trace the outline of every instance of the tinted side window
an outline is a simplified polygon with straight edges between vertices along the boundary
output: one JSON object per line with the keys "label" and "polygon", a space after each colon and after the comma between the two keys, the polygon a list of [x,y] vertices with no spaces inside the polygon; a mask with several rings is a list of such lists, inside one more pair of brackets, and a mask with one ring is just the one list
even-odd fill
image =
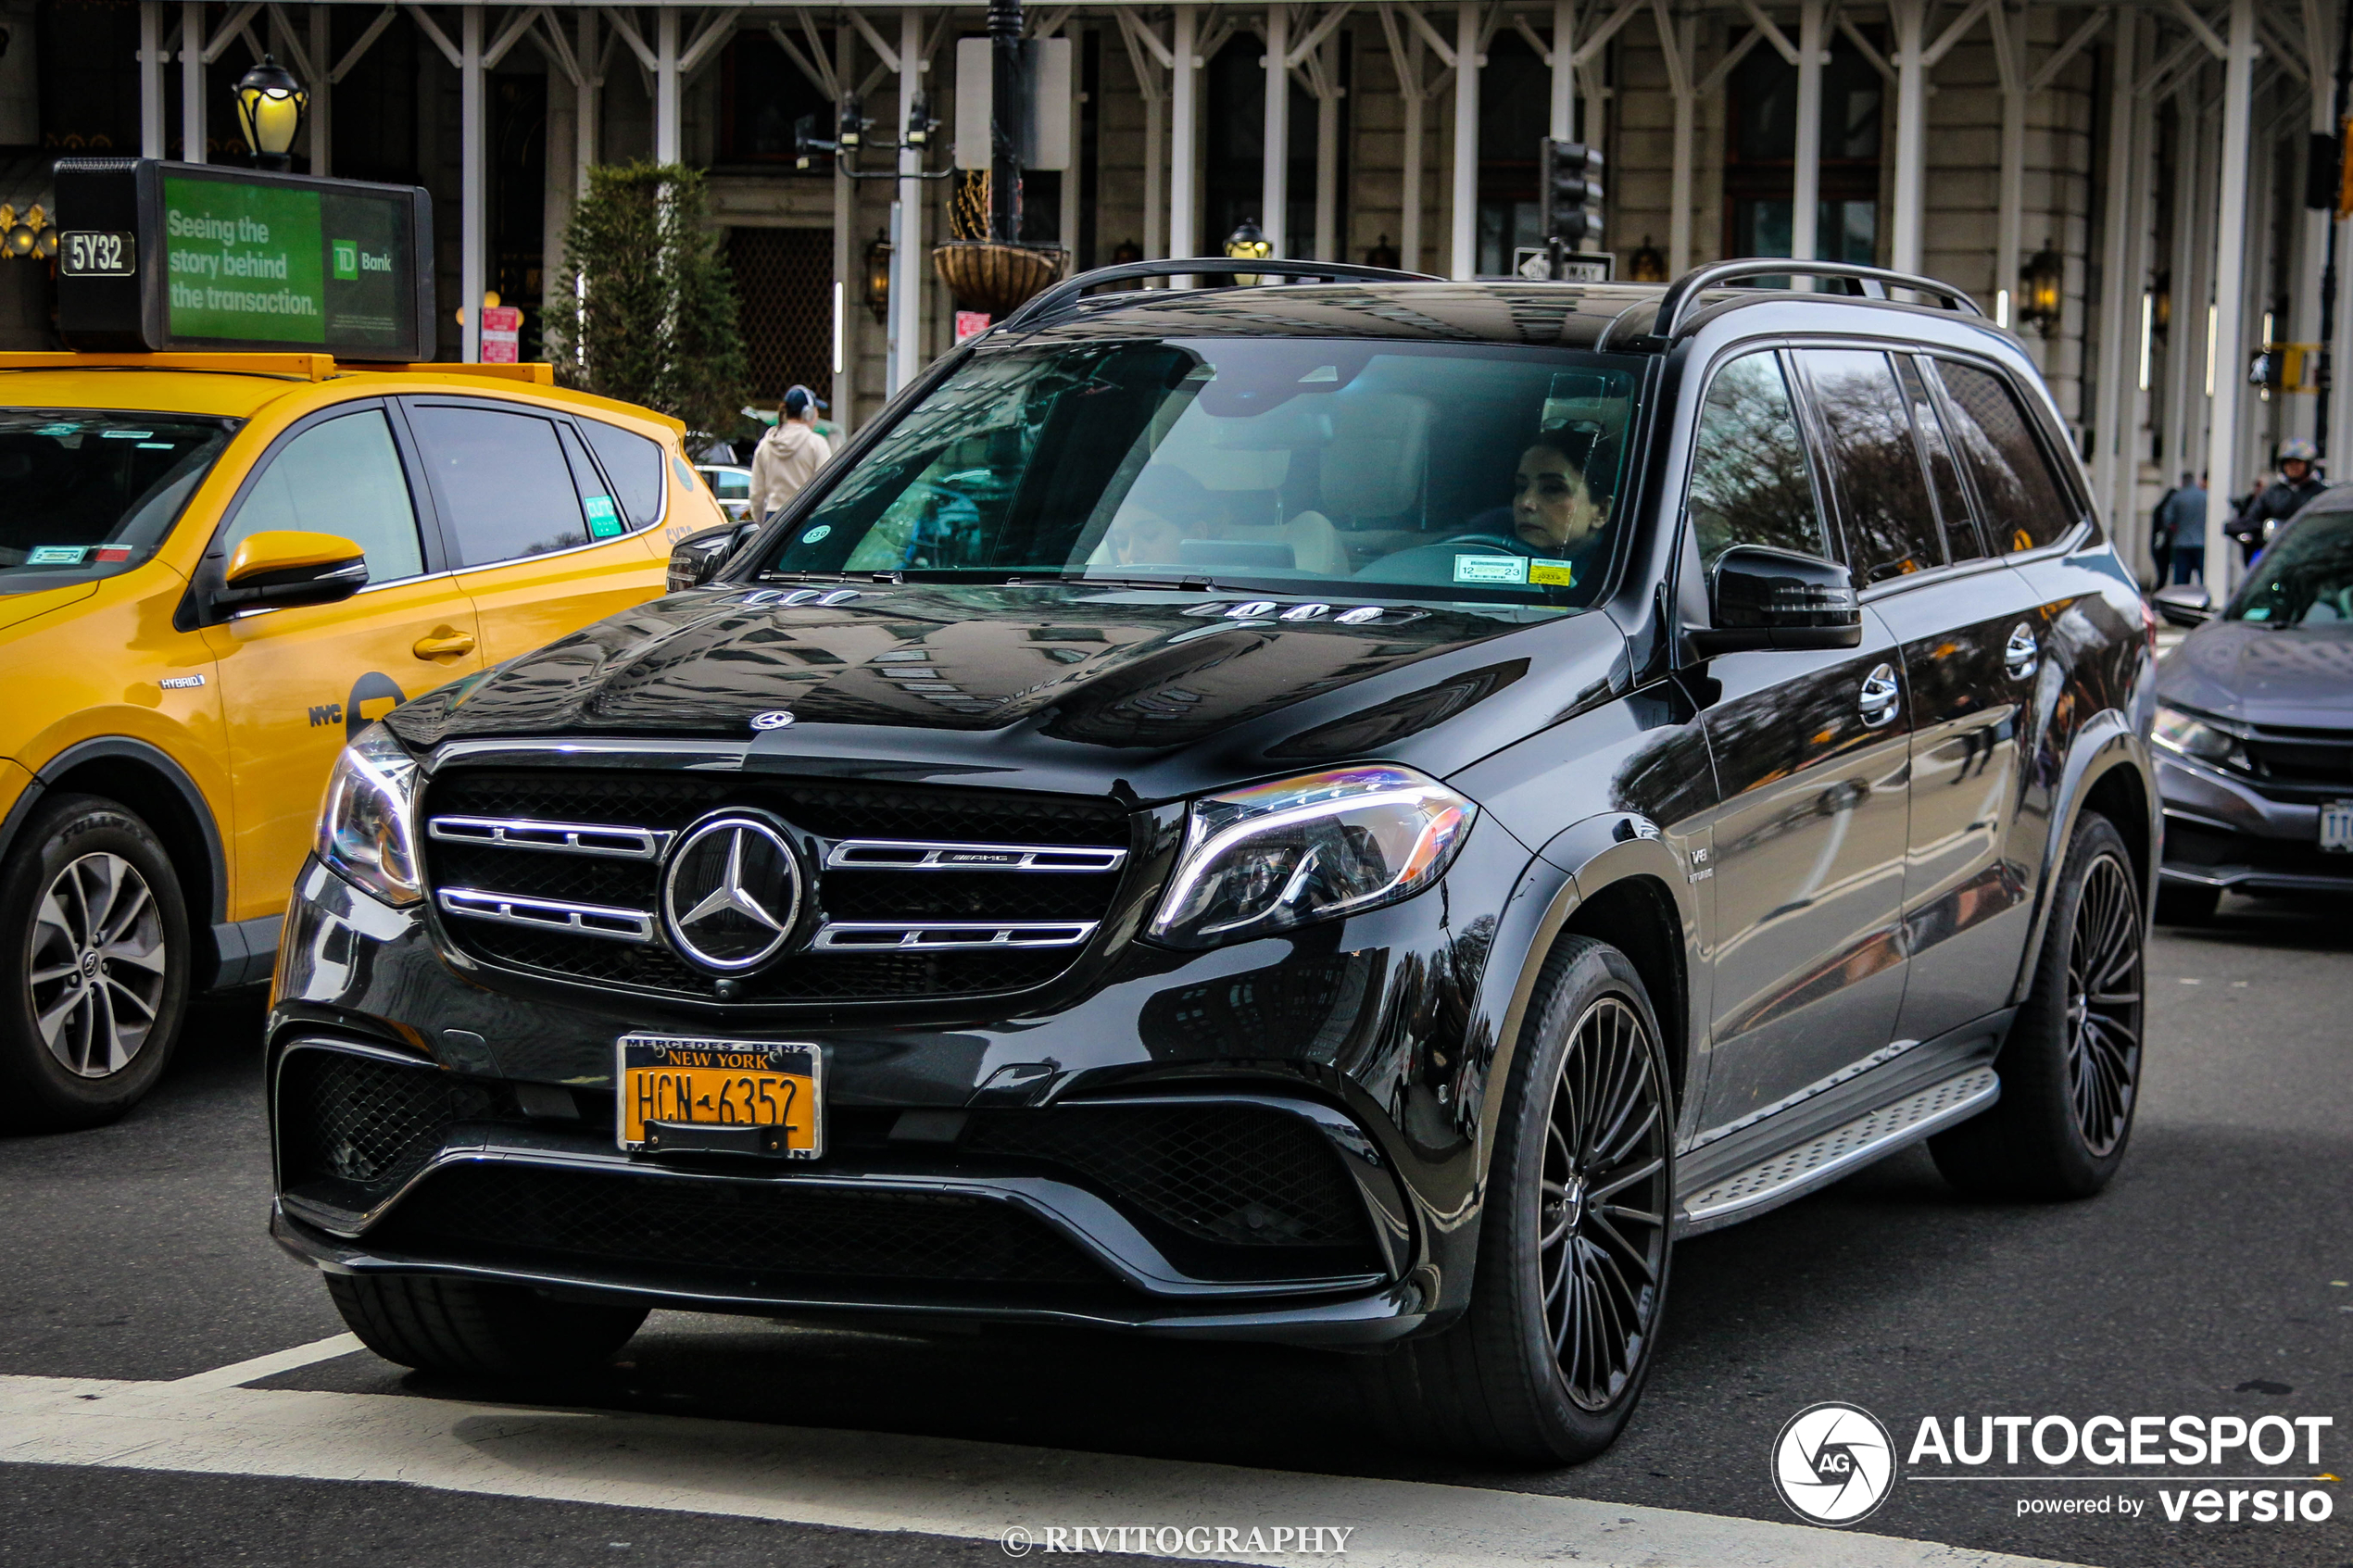
{"label": "tinted side window", "polygon": [[1979,539],[1950,444],[1934,400],[1916,363],[1908,357],[1899,357],[1895,363],[1927,461],[1948,558],[1956,562],[1978,558],[1985,553]]}
{"label": "tinted side window", "polygon": [[1807,470],[1805,445],[1777,355],[1768,351],[1737,358],[1718,370],[1702,409],[1693,453],[1689,510],[1703,562],[1711,566],[1723,550],[1737,544],[1760,545],[1825,558],[1832,553]]}
{"label": "tinted side window", "polygon": [[370,582],[384,583],[419,575],[424,571],[420,538],[407,475],[384,412],[371,408],[324,420],[300,433],[271,458],[246,495],[220,542],[224,556],[248,536],[268,530],[322,532],[352,539],[364,550]]}
{"label": "tinted side window", "polygon": [[434,482],[456,566],[477,566],[577,546],[590,542],[580,497],[556,422],[532,414],[425,404],[412,408],[411,420]]}
{"label": "tinted side window", "polygon": [[1969,470],[1985,511],[1989,538],[1998,553],[2027,551],[2056,542],[2074,525],[2079,512],[2053,470],[2014,390],[1996,375],[1980,368],[1950,361],[1937,362],[1956,416],[1955,442]]}
{"label": "tinted side window", "polygon": [[578,423],[612,485],[621,514],[631,531],[651,525],[660,516],[662,508],[663,453],[659,444],[635,433],[584,417]]}
{"label": "tinted side window", "polygon": [[1936,522],[1908,411],[1885,353],[1858,350],[1806,350],[1798,356],[1807,376],[1826,443],[1852,565],[1859,581],[1868,583],[1942,565],[1944,558],[1936,536]]}

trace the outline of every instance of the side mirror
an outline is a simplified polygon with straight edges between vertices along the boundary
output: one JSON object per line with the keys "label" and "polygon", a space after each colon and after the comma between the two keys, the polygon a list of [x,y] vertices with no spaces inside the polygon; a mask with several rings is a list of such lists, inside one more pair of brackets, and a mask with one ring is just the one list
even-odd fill
{"label": "side mirror", "polygon": [[2187,628],[2198,626],[2211,620],[2214,614],[2210,595],[2205,586],[2195,583],[2185,583],[2158,588],[2150,596],[2152,604],[2160,617],[2172,625]]}
{"label": "side mirror", "polygon": [[1764,649],[1826,650],[1857,647],[1861,640],[1861,610],[1848,569],[1831,561],[1764,546],[1737,545],[1722,552],[1709,578],[1710,629],[1692,633],[1693,643],[1705,654]]}
{"label": "side mirror", "polygon": [[283,607],[330,603],[347,598],[367,583],[369,576],[361,546],[346,537],[303,531],[262,531],[239,542],[223,572],[223,585],[211,597],[222,608]]}
{"label": "side mirror", "polygon": [[671,551],[666,575],[666,591],[673,592],[703,584],[714,577],[723,564],[758,532],[759,522],[749,520],[700,530],[681,539]]}

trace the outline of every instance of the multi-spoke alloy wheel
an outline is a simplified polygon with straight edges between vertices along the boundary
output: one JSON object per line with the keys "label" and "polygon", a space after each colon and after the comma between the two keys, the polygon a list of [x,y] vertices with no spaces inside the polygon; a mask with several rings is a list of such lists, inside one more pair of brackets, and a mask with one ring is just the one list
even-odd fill
{"label": "multi-spoke alloy wheel", "polygon": [[186,907],[173,861],[142,818],[112,799],[57,790],[40,801],[22,826],[0,872],[0,1126],[44,1131],[94,1125],[121,1114],[153,1086],[169,1062],[190,988],[192,947]]}
{"label": "multi-spoke alloy wheel", "polygon": [[1675,1120],[1668,1060],[1642,978],[1624,951],[1587,935],[1560,936],[1541,968],[1501,1092],[1466,1309],[1453,1323],[1365,1362],[1396,1440],[1544,1465],[1581,1462],[1607,1449],[1632,1415],[1658,1342],[1672,1259],[1667,1210],[1673,1190]]}
{"label": "multi-spoke alloy wheel", "polygon": [[2088,810],[2079,821],[2049,897],[2050,913],[2038,947],[2033,980],[1994,1062],[2000,1083],[2000,1097],[1991,1109],[1930,1138],[1930,1148],[1941,1172],[1963,1190],[2000,1198],[2083,1198],[2102,1189],[2121,1163],[2136,1106],[2141,1070],[2145,896],[2133,868],[2139,859],[2112,821]]}
{"label": "multi-spoke alloy wheel", "polygon": [[1544,1319],[1550,1344],[1571,1399],[1589,1412],[1604,1411],[1619,1397],[1639,1366],[1655,1328],[1667,1246],[1667,1115],[1643,1022],[1621,997],[1607,994],[1589,1007],[1579,1021],[1552,1097],[1541,1164],[1538,1245]]}
{"label": "multi-spoke alloy wheel", "polygon": [[2139,1073],[2143,986],[2141,918],[2133,878],[2119,856],[2103,852],[2087,867],[2070,934],[2066,983],[2066,1027],[2070,1100],[2086,1147],[2095,1157],[2106,1157],[2120,1145],[2129,1126]]}
{"label": "multi-spoke alloy wheel", "polygon": [[168,950],[157,899],[145,878],[122,856],[102,851],[82,855],[61,869],[42,896],[34,912],[29,980],[34,1022],[48,1050],[66,1070],[85,1078],[105,1078],[122,1070],[142,1049],[157,1020],[168,972]]}

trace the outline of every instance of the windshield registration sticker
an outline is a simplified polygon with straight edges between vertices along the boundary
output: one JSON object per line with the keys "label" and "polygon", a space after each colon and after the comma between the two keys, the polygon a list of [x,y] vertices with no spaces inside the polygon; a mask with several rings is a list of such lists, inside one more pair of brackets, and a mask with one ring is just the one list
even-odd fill
{"label": "windshield registration sticker", "polygon": [[88,554],[89,546],[40,546],[32,547],[26,556],[24,564],[28,566],[69,566],[82,564]]}
{"label": "windshield registration sticker", "polygon": [[1453,581],[1458,583],[1522,584],[1528,583],[1529,563],[1527,558],[1511,555],[1458,555],[1453,558]]}

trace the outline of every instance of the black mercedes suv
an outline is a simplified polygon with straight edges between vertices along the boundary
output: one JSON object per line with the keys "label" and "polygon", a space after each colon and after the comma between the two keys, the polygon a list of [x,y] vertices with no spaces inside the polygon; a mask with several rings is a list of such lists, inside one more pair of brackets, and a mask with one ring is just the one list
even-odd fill
{"label": "black mercedes suv", "polygon": [[[2142,1065],[2142,952],[2159,828],[2150,767],[2153,620],[2101,530],[2049,399],[2019,344],[1942,283],[1865,269],[1731,262],[1662,287],[1438,282],[1326,265],[1268,263],[1266,285],[1084,294],[1171,262],[1079,277],[942,360],[785,512],[680,547],[667,596],[399,708],[345,753],[288,919],[268,1036],[280,1241],[319,1269],[353,1330],[396,1362],[486,1376],[540,1376],[612,1355],[652,1306],[770,1315],[1012,1322],[1351,1348],[1401,1425],[1455,1448],[1544,1463],[1594,1455],[1623,1427],[1654,1354],[1677,1239],[1762,1212],[1919,1139],[1967,1190],[2046,1199],[2095,1193],[2123,1157]],[[1797,271],[1812,291],[1730,286]]]}

